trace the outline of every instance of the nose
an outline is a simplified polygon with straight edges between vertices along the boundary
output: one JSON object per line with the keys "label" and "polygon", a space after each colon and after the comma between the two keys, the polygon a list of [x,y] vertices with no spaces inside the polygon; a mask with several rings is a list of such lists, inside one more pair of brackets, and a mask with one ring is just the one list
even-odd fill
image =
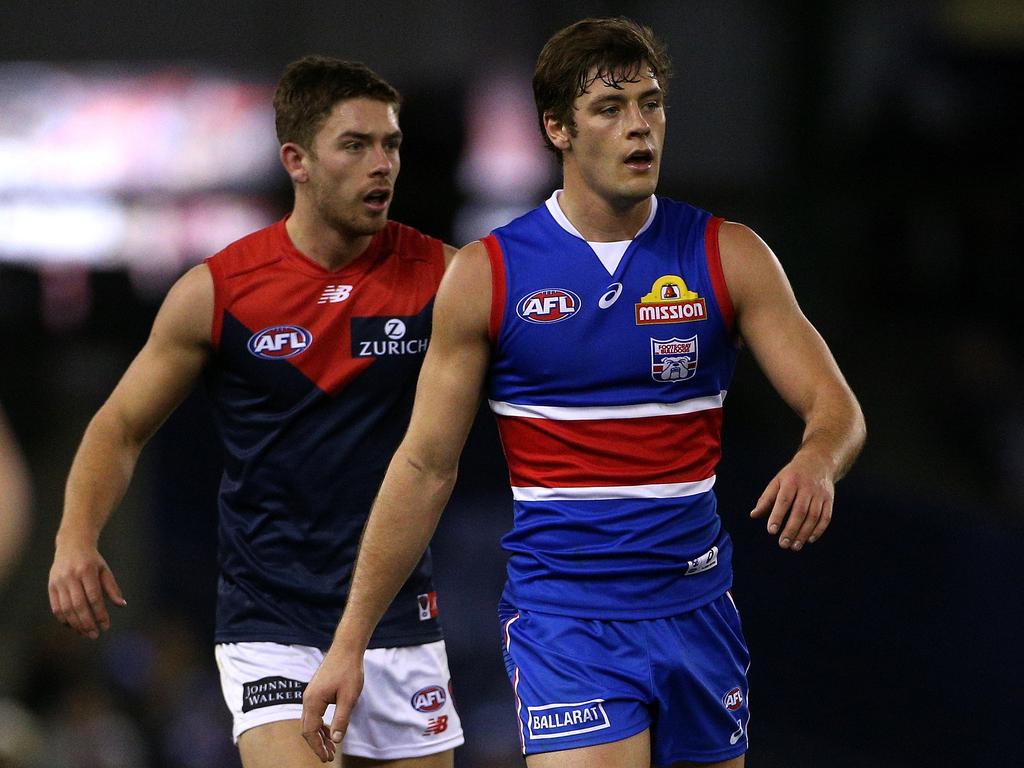
{"label": "nose", "polygon": [[651,133],[651,128],[642,111],[640,105],[636,103],[632,103],[629,107],[629,115],[630,119],[628,133],[629,137],[645,137]]}
{"label": "nose", "polygon": [[379,144],[374,148],[373,165],[370,175],[375,176],[390,176],[397,159],[388,148]]}

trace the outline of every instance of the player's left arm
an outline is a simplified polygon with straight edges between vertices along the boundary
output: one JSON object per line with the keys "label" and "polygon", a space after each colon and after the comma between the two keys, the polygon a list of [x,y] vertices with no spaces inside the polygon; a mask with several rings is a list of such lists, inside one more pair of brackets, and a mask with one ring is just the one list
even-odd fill
{"label": "player's left arm", "polygon": [[864,418],[858,403],[824,340],[802,313],[783,268],[768,246],[749,227],[726,221],[719,231],[719,247],[724,275],[733,303],[737,331],[776,390],[805,423],[801,445],[789,463],[771,480],[750,514],[753,518],[768,515],[768,533],[779,534],[779,546],[799,550],[807,543],[815,543],[824,533],[831,521],[835,483],[847,472],[863,446],[866,435]]}

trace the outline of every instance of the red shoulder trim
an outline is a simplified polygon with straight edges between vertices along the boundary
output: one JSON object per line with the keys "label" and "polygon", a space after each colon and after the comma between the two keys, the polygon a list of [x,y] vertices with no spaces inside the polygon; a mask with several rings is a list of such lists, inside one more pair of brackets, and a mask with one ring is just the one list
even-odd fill
{"label": "red shoulder trim", "polygon": [[436,284],[439,284],[446,270],[445,247],[445,242],[439,239],[431,238],[431,242],[435,245],[435,259],[434,257]]}
{"label": "red shoulder trim", "polygon": [[503,256],[500,244],[492,233],[481,240],[487,251],[491,268],[491,308],[488,327],[488,334],[492,345],[496,344],[503,322],[506,298],[506,282]]}
{"label": "red shoulder trim", "polygon": [[213,284],[214,298],[213,315],[211,329],[211,343],[214,350],[219,350],[223,325],[223,317],[227,303],[224,296],[226,288],[221,268],[221,261],[213,257],[208,257],[204,261],[210,272]]}
{"label": "red shoulder trim", "polygon": [[707,267],[719,309],[726,327],[730,335],[735,335],[734,319],[734,309],[722,267],[719,246],[719,231],[724,219],[713,216],[707,222],[705,232],[705,247]]}

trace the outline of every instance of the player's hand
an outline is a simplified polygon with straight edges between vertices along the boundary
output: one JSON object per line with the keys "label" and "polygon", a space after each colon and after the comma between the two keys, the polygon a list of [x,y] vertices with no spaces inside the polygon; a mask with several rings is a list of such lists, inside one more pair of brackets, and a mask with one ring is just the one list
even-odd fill
{"label": "player's hand", "polygon": [[51,611],[58,621],[70,627],[80,635],[92,639],[98,639],[101,630],[109,630],[110,621],[105,598],[120,606],[125,606],[126,602],[112,572],[104,559],[95,547],[63,543],[58,544],[49,576],[48,588]]}
{"label": "player's hand", "polygon": [[770,535],[779,534],[779,546],[784,549],[801,550],[805,544],[813,543],[820,539],[831,522],[834,496],[834,469],[827,460],[809,451],[801,451],[774,477],[760,497],[751,513],[751,517],[758,518],[768,513],[767,530]]}
{"label": "player's hand", "polygon": [[[332,646],[304,692],[301,726],[303,738],[322,762],[331,762],[345,735],[353,709],[363,686],[363,652],[344,652]],[[324,713],[330,704],[335,704],[335,713],[329,729],[323,722]]]}

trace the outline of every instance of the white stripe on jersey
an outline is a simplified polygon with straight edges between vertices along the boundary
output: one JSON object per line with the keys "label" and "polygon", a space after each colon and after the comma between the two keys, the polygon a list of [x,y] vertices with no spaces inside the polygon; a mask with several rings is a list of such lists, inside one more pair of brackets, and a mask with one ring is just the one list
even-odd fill
{"label": "white stripe on jersey", "polygon": [[533,487],[520,487],[512,486],[513,498],[517,501],[565,501],[644,498],[673,498],[697,495],[709,491],[715,485],[716,475],[703,480],[692,482],[627,486],[569,487],[557,488]]}
{"label": "white stripe on jersey", "polygon": [[684,414],[722,408],[727,390],[722,390],[718,395],[706,396],[684,400],[676,403],[648,403],[612,406],[548,406],[488,400],[491,409],[496,415],[564,421],[646,418]]}

